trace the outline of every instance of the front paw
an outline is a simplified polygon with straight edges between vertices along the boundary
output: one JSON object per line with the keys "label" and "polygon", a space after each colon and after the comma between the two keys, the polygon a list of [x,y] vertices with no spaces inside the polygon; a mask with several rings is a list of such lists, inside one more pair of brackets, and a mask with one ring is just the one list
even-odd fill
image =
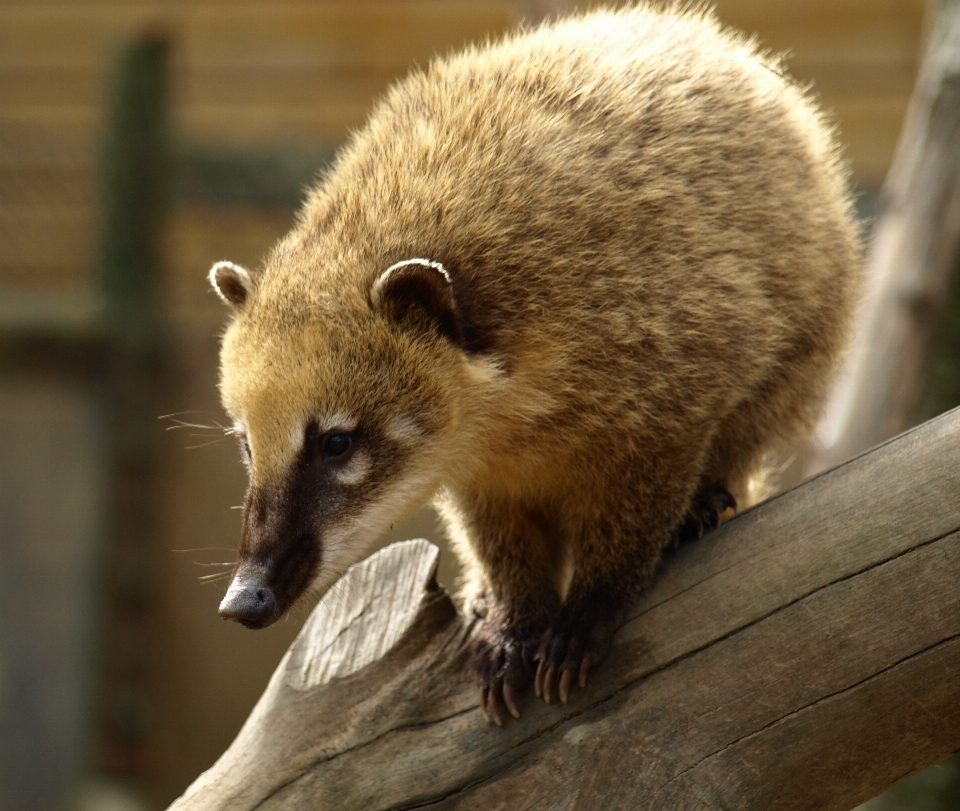
{"label": "front paw", "polygon": [[498,726],[502,724],[501,707],[505,707],[513,717],[519,718],[518,697],[532,680],[535,666],[534,655],[540,640],[540,633],[535,629],[498,623],[495,618],[488,617],[472,646],[471,660],[479,681],[481,710],[488,721],[493,720]]}
{"label": "front paw", "polygon": [[535,676],[535,693],[550,704],[555,685],[562,704],[566,704],[575,679],[581,688],[585,688],[590,670],[605,659],[609,651],[611,640],[623,617],[622,612],[602,598],[591,598],[564,605],[543,636],[536,655],[538,665]]}

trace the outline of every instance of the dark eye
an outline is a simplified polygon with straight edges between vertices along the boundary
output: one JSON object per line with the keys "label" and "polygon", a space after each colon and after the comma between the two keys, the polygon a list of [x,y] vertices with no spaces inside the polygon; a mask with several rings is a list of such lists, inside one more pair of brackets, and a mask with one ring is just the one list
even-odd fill
{"label": "dark eye", "polygon": [[248,440],[246,436],[240,435],[239,440],[242,460],[249,466],[252,462],[252,456]]}
{"label": "dark eye", "polygon": [[322,449],[322,455],[324,462],[344,461],[352,449],[353,443],[353,439],[351,435],[343,432],[336,432],[327,435],[323,440]]}

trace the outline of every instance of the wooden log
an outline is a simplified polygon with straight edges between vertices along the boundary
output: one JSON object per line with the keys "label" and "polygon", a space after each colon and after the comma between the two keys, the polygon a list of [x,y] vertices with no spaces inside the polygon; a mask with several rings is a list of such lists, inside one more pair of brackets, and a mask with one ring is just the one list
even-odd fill
{"label": "wooden log", "polygon": [[461,616],[434,579],[438,552],[424,540],[393,545],[351,569],[316,607],[232,746],[171,808],[177,811],[284,809],[541,808],[755,809],[759,811],[847,810],[960,748],[960,410],[949,413],[751,510],[669,557],[658,580],[618,633],[610,657],[566,706],[548,706],[526,693],[519,722],[509,718],[502,729],[484,722],[464,651],[478,624]]}

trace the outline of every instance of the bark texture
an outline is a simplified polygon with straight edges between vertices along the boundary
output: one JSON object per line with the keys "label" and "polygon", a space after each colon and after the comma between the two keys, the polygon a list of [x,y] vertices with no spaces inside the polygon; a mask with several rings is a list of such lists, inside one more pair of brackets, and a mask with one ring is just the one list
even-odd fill
{"label": "bark texture", "polygon": [[611,656],[565,706],[546,706],[527,692],[519,719],[499,728],[484,723],[464,651],[477,626],[460,615],[434,579],[438,551],[424,540],[393,545],[351,569],[314,610],[234,744],[171,808],[180,811],[264,809],[621,809],[742,809],[762,811],[849,809],[960,748],[960,417],[960,411],[949,413],[747,512],[670,557],[654,587],[617,634]]}

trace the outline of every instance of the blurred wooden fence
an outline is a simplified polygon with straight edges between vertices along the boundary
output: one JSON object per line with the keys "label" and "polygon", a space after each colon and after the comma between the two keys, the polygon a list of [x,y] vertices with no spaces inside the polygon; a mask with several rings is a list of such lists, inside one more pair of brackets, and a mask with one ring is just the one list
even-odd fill
{"label": "blurred wooden fence", "polygon": [[[104,306],[101,279],[101,154],[110,129],[109,76],[122,49],[147,32],[170,38],[168,209],[158,232],[156,285],[150,299],[163,326],[167,381],[153,409],[194,409],[199,423],[216,421],[215,352],[223,312],[203,280],[209,264],[224,257],[255,266],[269,245],[287,229],[300,190],[391,81],[434,55],[506,30],[530,11],[522,0],[291,0],[284,2],[185,0],[68,3],[49,0],[7,0],[0,5],[0,355],[0,439],[9,464],[0,467],[0,493],[16,493],[21,507],[53,486],[67,494],[48,522],[6,544],[21,590],[44,595],[55,570],[63,573],[53,594],[67,594],[81,630],[64,635],[63,673],[88,673],[97,607],[83,595],[82,583],[95,582],[101,550],[97,545],[118,496],[103,493],[113,463],[104,449],[109,410],[92,379],[110,371],[96,349]],[[202,444],[204,439],[163,444],[156,450],[156,475],[167,484],[153,496],[158,523],[142,549],[152,574],[149,604],[136,609],[153,646],[138,665],[146,675],[137,690],[119,691],[122,718],[140,720],[141,758],[116,769],[153,787],[161,802],[175,796],[231,739],[296,630],[294,622],[255,638],[216,620],[217,592],[195,584],[197,554],[173,555],[170,550],[233,546],[238,518],[226,508],[239,501],[244,479],[230,443],[184,454],[183,445]],[[925,0],[718,0],[722,19],[759,37],[772,50],[789,51],[791,70],[803,81],[813,81],[828,108],[835,112],[862,188],[877,188],[887,170],[912,87],[924,25]],[[26,767],[22,757],[53,765],[43,781],[22,791],[59,790],[56,776],[84,769],[83,743],[92,723],[82,709],[87,682],[80,678],[65,695],[63,753],[44,745],[0,760]],[[0,640],[0,669],[9,684],[32,684],[31,671],[16,668],[7,653],[22,642],[8,630]],[[61,438],[44,446],[33,469],[15,463],[24,433]],[[0,775],[0,808],[30,808],[12,779]],[[122,630],[114,652],[122,657],[138,650],[137,633]],[[25,379],[21,351],[25,337],[42,350]],[[47,702],[41,695],[7,718],[29,721]],[[0,500],[0,524],[13,512],[12,499]],[[39,613],[36,628],[67,626]],[[213,550],[204,561],[228,560],[229,550]],[[9,749],[18,739],[4,734]]]}

